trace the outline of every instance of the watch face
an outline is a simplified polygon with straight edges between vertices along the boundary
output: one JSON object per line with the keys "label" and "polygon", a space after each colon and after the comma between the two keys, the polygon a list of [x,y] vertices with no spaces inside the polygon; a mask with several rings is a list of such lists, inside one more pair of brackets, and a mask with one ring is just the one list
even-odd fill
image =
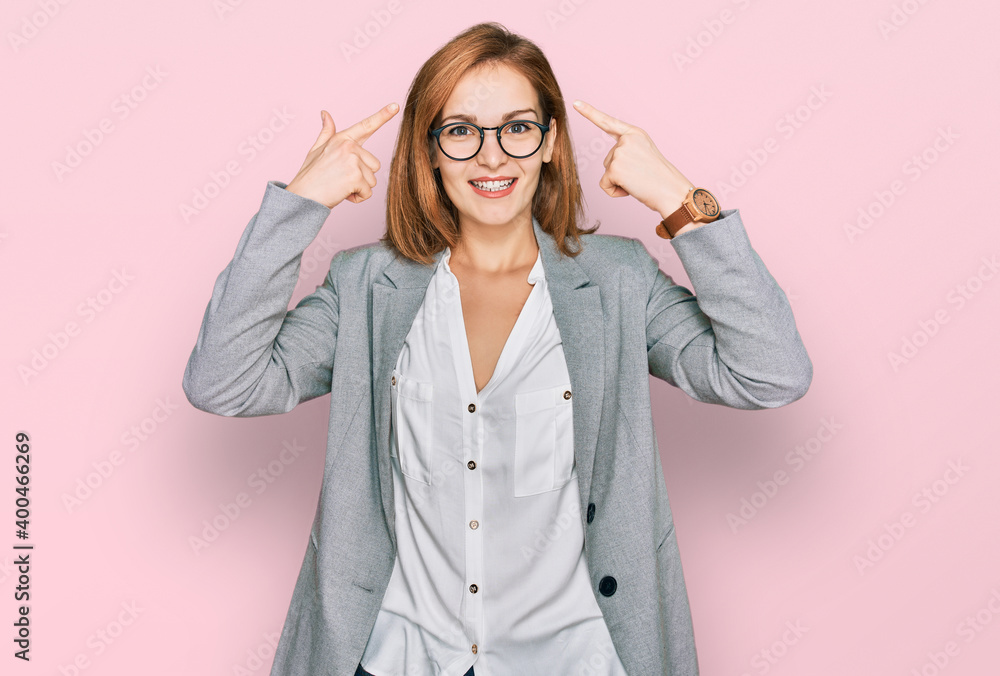
{"label": "watch face", "polygon": [[716,217],[719,213],[719,206],[715,198],[708,190],[702,189],[698,189],[693,192],[692,199],[695,206],[703,215],[711,218]]}

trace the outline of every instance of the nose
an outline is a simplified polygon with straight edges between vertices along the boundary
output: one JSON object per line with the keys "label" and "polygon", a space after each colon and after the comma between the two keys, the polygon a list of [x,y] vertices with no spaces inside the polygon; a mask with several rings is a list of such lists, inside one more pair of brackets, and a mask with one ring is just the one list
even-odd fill
{"label": "nose", "polygon": [[505,162],[508,157],[500,145],[497,137],[495,131],[490,131],[485,134],[483,145],[476,157],[477,161],[481,164],[492,167],[498,166]]}

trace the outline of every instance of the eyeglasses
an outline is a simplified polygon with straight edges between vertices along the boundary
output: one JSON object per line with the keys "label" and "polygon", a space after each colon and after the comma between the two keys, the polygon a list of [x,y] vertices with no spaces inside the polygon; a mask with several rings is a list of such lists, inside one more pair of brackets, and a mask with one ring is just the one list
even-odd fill
{"label": "eyeglasses", "polygon": [[461,161],[472,159],[480,150],[484,142],[485,130],[496,130],[497,140],[502,150],[510,157],[521,159],[533,155],[541,146],[549,126],[530,120],[512,120],[499,127],[483,127],[467,122],[454,122],[429,131],[428,134],[435,137],[439,148],[446,156],[454,160]]}

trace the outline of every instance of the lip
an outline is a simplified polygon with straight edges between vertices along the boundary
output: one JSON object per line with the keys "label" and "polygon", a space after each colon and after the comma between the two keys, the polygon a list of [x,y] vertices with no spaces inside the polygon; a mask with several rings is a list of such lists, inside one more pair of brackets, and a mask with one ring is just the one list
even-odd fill
{"label": "lip", "polygon": [[[502,176],[504,177],[482,177],[471,179],[468,183],[475,193],[486,198],[499,198],[504,197],[512,193],[516,185],[517,181],[517,177]],[[508,180],[506,179],[513,179],[511,185],[507,188],[501,191],[496,191],[492,192],[481,190],[471,183],[472,180],[481,181]]]}

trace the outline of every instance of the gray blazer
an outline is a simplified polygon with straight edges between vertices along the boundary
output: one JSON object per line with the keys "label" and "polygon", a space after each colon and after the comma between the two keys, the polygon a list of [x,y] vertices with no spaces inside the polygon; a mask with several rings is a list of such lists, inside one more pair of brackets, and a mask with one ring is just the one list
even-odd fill
{"label": "gray blazer", "polygon": [[[573,423],[581,521],[592,587],[621,660],[631,676],[696,675],[698,668],[691,616],[652,417],[648,374],[664,380],[697,400],[742,409],[775,408],[800,399],[810,386],[813,371],[786,297],[749,242],[738,211],[731,208],[718,220],[670,240],[698,296],[666,276],[638,238],[596,234],[583,236],[583,251],[574,258],[562,256],[534,218],[533,225],[574,392]],[[379,242],[336,253],[324,283],[285,314],[298,278],[301,255],[320,230],[331,209],[283,189],[287,184],[269,181],[258,213],[250,220],[231,261],[217,279],[183,377],[183,391],[196,409],[224,416],[258,416],[288,412],[299,403],[330,393],[328,446],[319,502],[271,671],[271,676],[353,676],[365,648],[393,568],[396,553],[392,475],[389,455],[390,375],[434,269],[398,256]]]}

